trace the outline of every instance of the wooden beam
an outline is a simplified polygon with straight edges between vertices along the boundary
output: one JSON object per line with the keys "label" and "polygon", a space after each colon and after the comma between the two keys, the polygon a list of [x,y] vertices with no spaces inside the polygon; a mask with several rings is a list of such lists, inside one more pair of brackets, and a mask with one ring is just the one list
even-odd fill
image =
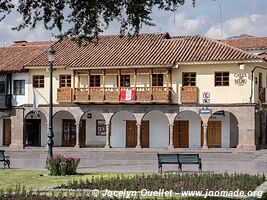
{"label": "wooden beam", "polygon": [[103,77],[103,102],[105,99],[105,76],[106,70],[104,68]]}
{"label": "wooden beam", "polygon": [[119,71],[117,81],[117,85],[119,97],[119,102],[120,100],[121,92],[120,83],[121,69],[119,69]]}
{"label": "wooden beam", "polygon": [[150,88],[150,100],[152,100],[153,91],[152,90],[152,69],[151,67],[149,76]]}
{"label": "wooden beam", "polygon": [[88,101],[90,98],[90,70],[88,70],[88,80],[87,78],[88,84],[87,82],[88,86]]}
{"label": "wooden beam", "polygon": [[137,77],[137,70],[135,68],[134,75],[134,90],[136,91]]}

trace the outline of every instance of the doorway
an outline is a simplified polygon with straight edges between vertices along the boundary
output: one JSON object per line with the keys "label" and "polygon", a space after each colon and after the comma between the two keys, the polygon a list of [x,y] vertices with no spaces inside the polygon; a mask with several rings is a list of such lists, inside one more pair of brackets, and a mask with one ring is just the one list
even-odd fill
{"label": "doorway", "polygon": [[3,145],[9,146],[11,143],[11,119],[7,118],[4,118],[3,121]]}
{"label": "doorway", "polygon": [[34,146],[38,147],[41,146],[41,119],[26,119],[26,138],[25,145],[28,146]]}
{"label": "doorway", "polygon": [[63,123],[62,136],[62,146],[71,147],[75,146],[76,142],[76,129],[75,120],[73,119],[63,119]]}
{"label": "doorway", "polygon": [[177,148],[188,148],[189,146],[189,121],[182,121],[178,120],[180,121],[174,121],[173,132],[173,139],[174,147]]}

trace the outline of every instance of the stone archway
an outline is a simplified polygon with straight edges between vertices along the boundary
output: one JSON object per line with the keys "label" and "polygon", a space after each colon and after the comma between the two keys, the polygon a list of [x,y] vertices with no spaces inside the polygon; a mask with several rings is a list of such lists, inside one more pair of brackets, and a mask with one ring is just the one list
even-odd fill
{"label": "stone archway", "polygon": [[142,124],[147,123],[148,123],[149,129],[149,147],[168,147],[169,145],[169,121],[166,115],[162,112],[158,110],[153,110],[148,112],[143,116],[142,120]]}
{"label": "stone archway", "polygon": [[202,120],[199,114],[193,111],[187,110],[189,111],[185,110],[179,113],[176,117],[173,124],[173,143],[175,148],[200,148],[201,146],[201,140],[202,124]]}
{"label": "stone archway", "polygon": [[48,130],[47,125],[47,120],[46,115],[39,111],[37,115],[33,112],[30,112],[25,116],[25,120],[24,124],[25,128],[24,139],[24,145],[27,146],[36,146],[34,147],[46,146],[47,142],[47,134]]}
{"label": "stone archway", "polygon": [[76,143],[76,128],[78,125],[74,117],[71,112],[65,110],[61,110],[61,111],[56,112],[53,117],[53,121],[54,141],[54,146],[59,146],[74,147]]}
{"label": "stone archway", "polygon": [[104,147],[106,144],[106,121],[102,113],[95,110],[91,110],[93,111],[88,111],[83,114],[79,122],[79,145],[82,147]]}
{"label": "stone archway", "polygon": [[113,114],[111,118],[111,126],[110,139],[111,147],[136,147],[137,143],[137,137],[136,120],[135,116],[131,112],[124,110],[123,111],[119,111]]}
{"label": "stone archway", "polygon": [[209,118],[208,122],[207,139],[207,143],[208,147],[216,147],[229,148],[233,148],[237,147],[238,143],[239,134],[238,121],[236,116],[231,112],[223,110],[221,110],[213,113]]}

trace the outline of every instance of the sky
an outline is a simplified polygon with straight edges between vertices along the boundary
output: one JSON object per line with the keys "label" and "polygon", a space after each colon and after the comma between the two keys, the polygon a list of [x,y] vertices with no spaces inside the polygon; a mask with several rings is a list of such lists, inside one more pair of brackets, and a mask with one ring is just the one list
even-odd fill
{"label": "sky", "polygon": [[[220,39],[222,34],[222,38],[225,38],[242,34],[246,34],[256,36],[267,36],[267,0],[196,0],[196,5],[194,8],[191,1],[187,0],[186,4],[179,7],[175,13],[173,12],[159,11],[157,8],[153,9],[152,18],[156,26],[152,27],[147,26],[143,26],[141,30],[142,33],[164,32],[168,32],[172,35],[204,35],[211,38]],[[20,22],[21,18],[18,14],[12,12],[4,21],[0,22],[0,46],[8,45],[13,43],[13,41],[22,40],[32,41],[51,40],[53,33],[44,29],[42,24],[38,24],[36,28],[32,30],[12,31],[11,28],[15,26]],[[114,21],[110,26],[103,34],[119,34],[119,29],[120,25]],[[221,30],[220,9],[221,4],[222,22],[222,31]]]}

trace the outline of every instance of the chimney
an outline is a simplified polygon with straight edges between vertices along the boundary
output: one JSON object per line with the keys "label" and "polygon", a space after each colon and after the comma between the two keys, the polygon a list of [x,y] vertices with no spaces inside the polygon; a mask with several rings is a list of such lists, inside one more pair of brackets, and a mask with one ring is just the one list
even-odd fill
{"label": "chimney", "polygon": [[17,40],[19,41],[14,41],[14,43],[18,46],[26,46],[27,41],[25,40]]}

